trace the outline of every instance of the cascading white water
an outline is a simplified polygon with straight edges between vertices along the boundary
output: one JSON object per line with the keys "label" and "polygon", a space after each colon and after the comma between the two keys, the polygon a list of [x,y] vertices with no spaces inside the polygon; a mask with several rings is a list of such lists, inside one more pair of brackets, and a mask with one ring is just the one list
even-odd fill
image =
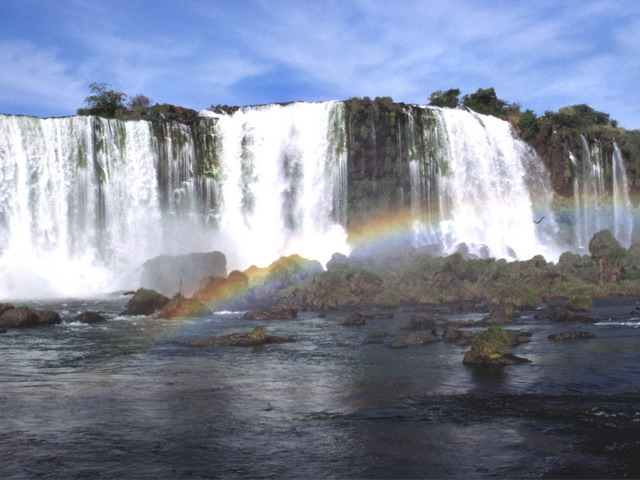
{"label": "cascading white water", "polygon": [[613,144],[614,150],[612,158],[613,170],[612,174],[613,184],[613,208],[614,212],[613,225],[613,229],[614,235],[623,246],[627,248],[631,245],[632,240],[633,224],[632,206],[629,194],[628,180],[622,154],[617,143],[614,140]]}
{"label": "cascading white water", "polygon": [[149,124],[142,122],[125,123],[88,117],[41,119],[2,115],[0,122],[0,296],[6,297],[92,294],[109,288],[133,262],[141,258],[140,252],[157,243],[160,217],[158,207],[152,138]]}
{"label": "cascading white water", "polygon": [[221,186],[222,202],[218,240],[232,263],[266,265],[281,255],[294,253],[326,263],[336,251],[349,252],[343,225],[346,219],[346,148],[341,118],[343,105],[337,102],[297,103],[284,106],[274,105],[242,109],[232,115],[218,117],[217,130],[222,140],[219,155],[222,179]]}
{"label": "cascading white water", "polygon": [[93,117],[45,119],[0,115],[0,298],[84,296],[138,286],[137,270],[144,261],[158,255],[220,250],[229,255],[229,268],[244,268],[252,264],[264,265],[283,255],[297,253],[326,262],[335,251],[349,253],[343,224],[346,218],[346,158],[341,103],[328,103],[246,108],[230,116],[203,120],[195,127],[165,122],[162,133],[153,132],[151,122],[107,120]]}
{"label": "cascading white water", "polygon": [[[427,179],[437,191],[438,221],[424,226],[426,239],[444,246],[446,252],[453,252],[459,244],[466,243],[471,254],[516,259],[529,258],[539,253],[553,260],[559,253],[551,240],[557,227],[550,207],[552,194],[546,172],[540,161],[528,146],[515,137],[509,124],[496,118],[456,109],[432,109],[437,121],[438,141],[441,145],[439,158],[434,160],[438,165],[437,176]],[[533,219],[538,219],[545,215],[544,223],[536,224]],[[433,158],[428,163],[435,163]]]}
{"label": "cascading white water", "polygon": [[[613,152],[610,159],[605,158],[601,144],[596,140],[590,145],[586,137],[581,134],[581,162],[577,161],[573,152],[569,152],[569,157],[577,173],[574,179],[574,205],[575,211],[574,220],[575,241],[574,248],[580,252],[587,252],[589,241],[595,233],[603,229],[609,229],[623,246],[629,247],[632,241],[633,225],[632,205],[630,199],[628,181],[621,151],[614,140],[613,145]],[[605,170],[610,167],[611,174],[609,180],[605,174]]]}

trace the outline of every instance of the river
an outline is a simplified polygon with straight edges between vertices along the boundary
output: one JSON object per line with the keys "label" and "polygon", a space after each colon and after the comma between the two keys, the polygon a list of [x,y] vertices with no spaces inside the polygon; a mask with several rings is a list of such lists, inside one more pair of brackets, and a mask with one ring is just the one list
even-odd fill
{"label": "river", "polygon": [[[12,478],[512,478],[640,478],[640,368],[640,318],[635,315],[637,299],[596,300],[592,313],[601,320],[595,324],[559,324],[533,318],[534,312],[527,312],[511,327],[532,333],[531,342],[514,348],[512,353],[533,360],[529,365],[481,368],[461,364],[466,348],[443,342],[392,350],[389,344],[410,332],[399,328],[411,311],[395,310],[393,319],[369,319],[364,327],[344,327],[339,320],[348,312],[329,312],[325,319],[313,312],[302,312],[296,320],[263,322],[269,334],[294,337],[297,342],[248,348],[186,346],[187,340],[251,330],[255,323],[242,319],[242,312],[219,312],[207,318],[162,320],[120,316],[126,297],[28,302],[31,307],[56,309],[65,320],[61,325],[10,331],[0,336],[0,478]],[[554,342],[547,335],[575,329],[595,332],[596,338]],[[87,326],[73,321],[74,316],[85,310],[103,311],[108,321]],[[481,320],[483,313],[450,314],[451,319]],[[383,331],[392,336],[376,339],[370,334]]]}

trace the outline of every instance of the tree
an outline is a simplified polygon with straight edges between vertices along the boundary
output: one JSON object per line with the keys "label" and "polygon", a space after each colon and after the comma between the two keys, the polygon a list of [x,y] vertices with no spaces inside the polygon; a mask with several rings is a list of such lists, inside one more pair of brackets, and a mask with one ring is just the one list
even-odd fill
{"label": "tree", "polygon": [[594,125],[608,125],[613,122],[610,119],[608,114],[596,110],[585,104],[577,104],[579,105],[566,106],[559,109],[557,113],[551,113],[550,116],[554,122],[566,127],[573,128],[582,128]]}
{"label": "tree", "polygon": [[132,97],[131,97],[128,103],[128,108],[131,110],[139,109],[142,110],[146,109],[151,106],[152,100],[144,94],[140,93]]}
{"label": "tree", "polygon": [[127,96],[122,92],[118,90],[112,89],[110,84],[93,82],[89,85],[89,89],[94,94],[85,98],[85,104],[87,108],[78,110],[78,114],[97,115],[107,117],[114,117],[118,109],[125,109],[124,103]]}
{"label": "tree", "polygon": [[461,92],[459,89],[450,89],[445,91],[439,90],[435,91],[430,95],[429,100],[429,105],[440,107],[456,108],[459,104],[459,96]]}
{"label": "tree", "polygon": [[507,102],[498,98],[496,95],[494,88],[483,89],[479,88],[475,93],[466,95],[463,98],[463,105],[468,108],[482,114],[491,115],[501,117],[508,113]]}
{"label": "tree", "polygon": [[540,129],[537,120],[537,118],[533,111],[528,109],[521,114],[517,125],[521,133],[520,132],[521,137],[525,140],[529,140],[535,138],[539,132]]}

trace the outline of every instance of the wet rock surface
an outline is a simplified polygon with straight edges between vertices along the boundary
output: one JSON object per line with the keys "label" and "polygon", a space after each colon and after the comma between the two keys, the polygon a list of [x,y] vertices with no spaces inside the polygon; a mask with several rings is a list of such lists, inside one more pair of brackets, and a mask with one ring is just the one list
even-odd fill
{"label": "wet rock surface", "polygon": [[553,334],[548,336],[549,339],[559,341],[575,339],[584,338],[594,338],[596,335],[590,332],[582,331],[568,331],[566,332],[562,332],[557,334]]}

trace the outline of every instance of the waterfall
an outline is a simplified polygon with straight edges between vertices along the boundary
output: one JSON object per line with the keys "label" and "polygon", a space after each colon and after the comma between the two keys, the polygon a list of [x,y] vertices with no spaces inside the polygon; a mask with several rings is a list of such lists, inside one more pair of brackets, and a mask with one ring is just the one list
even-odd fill
{"label": "waterfall", "polygon": [[264,265],[283,255],[296,253],[325,262],[337,251],[348,253],[344,223],[346,219],[346,153],[341,103],[331,102],[320,104],[299,104],[246,108],[233,115],[202,119],[190,126],[177,123],[109,120],[93,117],[76,117],[45,119],[0,115],[0,298],[85,296],[138,286],[140,264],[158,255],[220,250],[229,256],[229,268],[245,268],[252,264]]}
{"label": "waterfall", "polygon": [[632,206],[629,195],[628,180],[625,167],[620,149],[617,143],[614,140],[613,145],[614,149],[612,157],[613,170],[612,175],[612,191],[614,216],[613,221],[613,229],[614,235],[624,247],[628,248],[631,244],[633,225]]}
{"label": "waterfall", "polygon": [[594,234],[603,229],[609,229],[623,246],[629,247],[632,240],[633,226],[632,205],[630,199],[628,181],[622,155],[617,143],[613,140],[613,150],[610,158],[605,156],[601,143],[596,140],[590,143],[585,136],[580,135],[581,155],[579,163],[574,153],[570,151],[569,157],[576,171],[574,179],[574,197],[575,221],[574,225],[575,239],[574,249],[585,254],[588,250],[588,243]]}
{"label": "waterfall", "polygon": [[[559,257],[559,234],[582,253],[594,232],[609,227],[625,247],[632,241],[632,211],[624,162],[616,142],[610,159],[604,145],[581,136],[578,151],[568,153],[574,175],[573,213],[555,216],[549,175],[537,154],[516,136],[508,122],[460,109],[402,105],[375,121],[365,110],[347,120],[347,109],[342,101],[244,107],[227,116],[206,112],[188,125],[174,122],[121,121],[87,116],[45,119],[0,114],[0,298],[82,296],[138,287],[141,263],[158,255],[220,250],[227,256],[229,269],[263,266],[283,255],[297,254],[326,263],[334,252],[349,253],[346,228],[348,208],[360,208],[357,202],[348,203],[348,171],[377,188],[384,201],[363,203],[365,221],[372,204],[372,213],[411,215],[410,239],[415,246],[436,246],[433,251],[448,254],[462,249],[472,255],[524,260],[540,253],[552,261]],[[365,135],[353,123],[355,118],[366,118]],[[348,161],[357,162],[358,169],[347,169]]]}
{"label": "waterfall", "polygon": [[231,261],[262,265],[268,264],[280,255],[298,253],[304,257],[317,259],[324,263],[337,251],[348,252],[344,227],[346,219],[346,152],[342,114],[343,104],[336,102],[319,103],[298,103],[285,106],[271,105],[255,108],[244,108],[232,115],[218,117],[217,129],[221,138],[220,160],[222,202],[218,240]]}
{"label": "waterfall", "polygon": [[[411,166],[412,194],[421,196],[424,189],[419,182],[426,181],[435,191],[429,203],[437,203],[438,219],[429,225],[422,225],[429,243],[437,243],[444,247],[445,252],[453,252],[462,243],[466,244],[470,253],[480,256],[492,256],[515,259],[529,258],[539,253],[554,259],[558,254],[552,239],[557,228],[550,205],[552,196],[546,171],[532,149],[515,137],[508,123],[495,118],[457,109],[434,109],[427,110],[426,114],[435,116],[435,125],[430,125],[423,134],[425,145],[436,145],[435,155],[425,155],[424,165],[432,165],[430,173],[426,178],[417,173],[417,167]],[[535,224],[533,220],[545,215],[544,223]],[[422,207],[433,209],[433,205]]]}

